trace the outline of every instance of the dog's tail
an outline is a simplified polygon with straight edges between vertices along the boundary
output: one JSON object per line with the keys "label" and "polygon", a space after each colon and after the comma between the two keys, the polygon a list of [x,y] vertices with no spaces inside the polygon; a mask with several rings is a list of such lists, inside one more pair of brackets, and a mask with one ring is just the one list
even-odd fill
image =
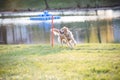
{"label": "dog's tail", "polygon": [[53,29],[54,36],[55,35],[59,36],[60,34],[60,33],[59,29],[54,28],[49,31],[51,31],[51,33]]}

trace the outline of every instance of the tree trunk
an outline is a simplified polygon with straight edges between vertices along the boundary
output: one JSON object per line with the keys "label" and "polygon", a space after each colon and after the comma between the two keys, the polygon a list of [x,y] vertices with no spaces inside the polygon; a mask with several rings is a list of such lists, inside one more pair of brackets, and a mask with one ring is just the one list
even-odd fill
{"label": "tree trunk", "polygon": [[101,37],[100,30],[100,26],[97,26],[97,34],[99,43],[101,43]]}
{"label": "tree trunk", "polygon": [[49,9],[49,6],[47,0],[44,0],[46,7],[46,9]]}

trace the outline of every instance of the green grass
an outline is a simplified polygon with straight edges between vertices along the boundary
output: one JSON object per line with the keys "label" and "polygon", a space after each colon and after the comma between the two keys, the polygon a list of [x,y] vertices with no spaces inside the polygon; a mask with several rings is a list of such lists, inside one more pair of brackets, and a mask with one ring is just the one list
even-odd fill
{"label": "green grass", "polygon": [[74,49],[70,49],[65,47],[61,47],[57,45],[53,46],[55,47],[53,48],[49,45],[42,45],[38,44],[36,45],[0,45],[0,80],[120,80],[120,44],[81,44],[77,45]]}

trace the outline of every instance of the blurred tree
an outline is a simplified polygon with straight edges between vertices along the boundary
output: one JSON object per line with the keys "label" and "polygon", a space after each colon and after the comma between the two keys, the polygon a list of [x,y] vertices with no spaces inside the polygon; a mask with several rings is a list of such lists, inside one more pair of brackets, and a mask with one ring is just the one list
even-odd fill
{"label": "blurred tree", "polygon": [[46,9],[49,9],[50,8],[48,4],[47,0],[44,0],[46,7]]}
{"label": "blurred tree", "polygon": [[6,0],[0,0],[0,11],[3,10],[4,10],[5,6]]}

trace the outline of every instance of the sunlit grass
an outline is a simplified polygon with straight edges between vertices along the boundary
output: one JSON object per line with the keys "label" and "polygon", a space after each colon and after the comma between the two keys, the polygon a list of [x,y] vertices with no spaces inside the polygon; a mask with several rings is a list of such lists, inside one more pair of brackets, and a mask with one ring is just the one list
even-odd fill
{"label": "sunlit grass", "polygon": [[83,44],[77,45],[74,49],[70,49],[65,47],[61,47],[57,45],[53,46],[55,47],[53,48],[49,45],[43,45],[37,44],[39,45],[0,45],[0,80],[120,80],[120,45],[118,44]]}

